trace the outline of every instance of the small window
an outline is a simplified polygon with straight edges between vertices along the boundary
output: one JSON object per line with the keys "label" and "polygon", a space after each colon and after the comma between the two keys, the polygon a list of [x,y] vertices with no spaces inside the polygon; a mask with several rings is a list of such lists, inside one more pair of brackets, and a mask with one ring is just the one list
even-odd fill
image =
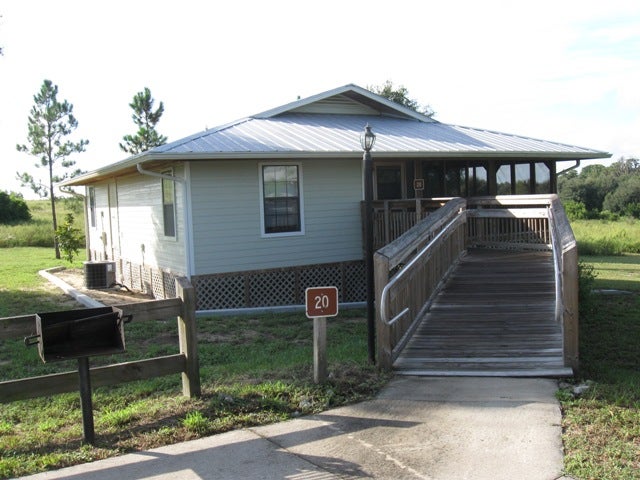
{"label": "small window", "polygon": [[511,164],[500,165],[496,175],[497,191],[497,195],[512,195],[512,185]]}
{"label": "small window", "polygon": [[544,163],[535,163],[535,193],[540,194],[547,194],[551,193],[550,186],[550,170],[548,166]]}
{"label": "small window", "polygon": [[472,175],[472,185],[469,187],[472,188],[472,194],[477,196],[482,195],[488,195],[488,182],[487,169],[483,166],[475,166],[470,169],[470,175]]}
{"label": "small window", "polygon": [[96,228],[96,208],[95,191],[95,187],[88,187],[88,197],[89,209],[90,227]]}
{"label": "small window", "polygon": [[262,198],[263,230],[264,234],[281,234],[302,232],[302,226],[300,184],[300,169],[298,165],[262,165]]}
{"label": "small window", "polygon": [[515,194],[518,195],[528,194],[531,193],[531,168],[529,163],[524,164],[515,164],[515,177],[516,181],[515,186]]}
{"label": "small window", "polygon": [[401,199],[403,198],[402,177],[402,166],[375,166],[376,182],[376,200],[390,200]]}
{"label": "small window", "polygon": [[[163,213],[164,235],[170,237],[176,237],[175,212],[175,181],[164,178],[162,180],[162,193]],[[162,172],[166,175],[172,175],[172,171]]]}

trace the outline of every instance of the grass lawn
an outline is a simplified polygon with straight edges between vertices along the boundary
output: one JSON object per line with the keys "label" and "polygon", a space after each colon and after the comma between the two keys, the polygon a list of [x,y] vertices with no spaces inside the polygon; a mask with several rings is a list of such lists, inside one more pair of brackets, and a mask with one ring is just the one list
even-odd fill
{"label": "grass lawn", "polygon": [[[180,375],[174,375],[112,387],[93,389],[96,446],[82,445],[82,427],[79,394],[73,393],[0,405],[0,478],[9,478],[191,439],[242,427],[278,421],[369,398],[389,379],[368,365],[364,312],[352,310],[328,321],[327,338],[330,379],[323,385],[313,384],[312,321],[301,314],[206,318],[198,319],[199,352],[203,395],[195,400],[182,397]],[[0,249],[0,316],[11,316],[59,309],[60,295],[42,287],[45,281],[36,274],[38,270],[63,263],[52,258],[54,250],[33,248]],[[178,352],[176,320],[172,319],[136,324],[135,320],[126,326],[127,353],[111,357],[93,357],[90,365],[120,362]],[[42,363],[35,348],[26,348],[21,339],[0,341],[0,381],[11,379],[77,369],[77,362]]]}
{"label": "grass lawn", "polygon": [[589,381],[591,387],[584,395],[575,398],[563,391],[559,392],[563,413],[563,420],[566,473],[580,479],[619,480],[640,479],[640,255],[626,255],[613,257],[582,257],[582,261],[594,265],[596,276],[594,289],[623,289],[632,293],[622,294],[592,294],[580,306],[580,343],[581,369],[578,381]]}

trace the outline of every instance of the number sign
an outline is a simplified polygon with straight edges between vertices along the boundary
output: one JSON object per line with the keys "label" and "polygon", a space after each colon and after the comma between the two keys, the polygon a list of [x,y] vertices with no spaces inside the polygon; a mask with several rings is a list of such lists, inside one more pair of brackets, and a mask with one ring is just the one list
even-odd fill
{"label": "number sign", "polygon": [[308,318],[331,317],[338,315],[338,292],[337,287],[329,286],[331,287],[310,287],[305,290],[306,310],[306,315]]}

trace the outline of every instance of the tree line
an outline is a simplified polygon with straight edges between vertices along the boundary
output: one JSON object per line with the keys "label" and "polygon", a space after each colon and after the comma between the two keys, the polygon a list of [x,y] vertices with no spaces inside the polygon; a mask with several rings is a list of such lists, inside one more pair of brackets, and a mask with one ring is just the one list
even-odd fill
{"label": "tree line", "polygon": [[558,187],[559,195],[570,218],[578,219],[595,218],[605,218],[621,216],[640,218],[640,160],[633,158],[621,158],[608,167],[600,164],[586,166],[579,172],[573,170],[559,176],[558,181]]}

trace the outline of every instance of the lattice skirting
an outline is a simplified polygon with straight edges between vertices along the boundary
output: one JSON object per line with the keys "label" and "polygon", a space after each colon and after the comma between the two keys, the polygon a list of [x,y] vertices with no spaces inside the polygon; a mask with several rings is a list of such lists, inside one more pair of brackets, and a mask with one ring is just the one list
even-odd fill
{"label": "lattice skirting", "polygon": [[306,288],[320,286],[334,286],[338,288],[340,302],[360,302],[366,299],[366,288],[363,261],[346,262],[254,271],[195,276],[191,279],[196,291],[197,310],[210,310],[261,307],[295,305],[304,304],[304,293]]}
{"label": "lattice skirting", "polygon": [[[116,264],[116,281],[121,284],[132,290],[151,295],[156,299],[161,299],[174,298],[176,294],[175,279],[178,275],[160,269],[142,265],[132,262],[123,258],[119,258],[115,260]],[[92,259],[97,260],[106,260],[97,252],[91,252]]]}

